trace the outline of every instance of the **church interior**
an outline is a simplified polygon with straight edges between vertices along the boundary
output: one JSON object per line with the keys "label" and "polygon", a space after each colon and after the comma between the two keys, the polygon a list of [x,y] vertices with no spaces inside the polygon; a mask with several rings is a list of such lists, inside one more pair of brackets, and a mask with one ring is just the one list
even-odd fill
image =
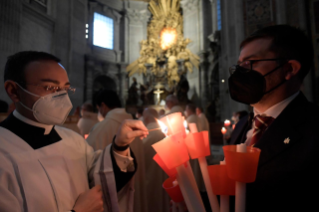
{"label": "church interior", "polygon": [[[209,164],[217,164],[223,157],[222,146],[227,143],[234,123],[234,114],[241,111],[252,112],[252,107],[232,100],[229,89],[230,66],[237,64],[241,42],[252,33],[267,26],[286,24],[302,30],[311,41],[314,51],[314,61],[308,74],[304,79],[301,90],[309,101],[319,105],[319,0],[0,0],[0,75],[4,76],[4,67],[9,56],[21,51],[37,51],[49,53],[61,59],[61,65],[65,68],[71,84],[77,91],[70,96],[73,107],[63,126],[80,133],[78,126],[82,104],[93,104],[93,111],[97,117],[98,112],[96,98],[101,90],[106,89],[116,92],[123,108],[137,120],[137,112],[146,108],[154,108],[158,113],[161,109],[168,112],[166,98],[172,95],[177,97],[180,106],[185,110],[186,105],[191,104],[201,108],[209,123],[211,151],[214,155],[206,158]],[[0,81],[0,99],[1,103],[0,122],[6,118],[15,108],[6,92],[3,77]]]}
{"label": "church interior", "polygon": [[[318,46],[318,33],[317,12],[319,3],[315,0],[243,0],[239,1],[207,0],[186,0],[178,1],[178,8],[167,6],[158,8],[157,4],[160,0],[147,1],[97,0],[6,0],[0,2],[0,20],[1,24],[0,45],[0,65],[4,67],[7,57],[19,51],[31,50],[48,52],[58,57],[67,71],[72,86],[77,88],[75,94],[70,97],[74,106],[73,111],[85,102],[92,102],[96,92],[102,88],[114,89],[119,95],[128,112],[135,114],[137,108],[152,105],[158,108],[164,108],[165,98],[168,94],[176,94],[183,105],[190,102],[202,107],[211,123],[217,123],[231,118],[234,111],[249,110],[249,107],[231,100],[228,89],[229,66],[236,64],[240,42],[247,36],[256,30],[266,26],[278,24],[288,24],[302,29],[312,40],[316,55],[313,66],[303,85],[303,91],[309,100],[318,103],[318,77],[319,73]],[[0,89],[0,99],[10,104],[10,100],[3,89]],[[160,47],[161,39],[165,39],[165,29],[168,42],[166,47]],[[0,72],[3,76],[3,67]],[[4,85],[2,79],[0,86]]]}

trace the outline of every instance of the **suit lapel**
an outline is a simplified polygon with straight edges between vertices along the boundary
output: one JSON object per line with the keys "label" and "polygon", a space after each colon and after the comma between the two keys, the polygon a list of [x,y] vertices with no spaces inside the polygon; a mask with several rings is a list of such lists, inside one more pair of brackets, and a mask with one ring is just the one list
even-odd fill
{"label": "suit lapel", "polygon": [[[261,152],[259,160],[259,168],[263,165],[286,150],[290,148],[296,143],[301,141],[302,136],[302,132],[299,131],[299,126],[303,124],[306,120],[305,113],[301,113],[300,111],[306,111],[305,107],[308,103],[307,99],[306,99],[302,93],[300,93],[283,111],[275,120],[270,126],[264,133],[260,140],[256,143],[255,147],[260,148]],[[289,143],[284,142],[285,139],[289,139]]]}

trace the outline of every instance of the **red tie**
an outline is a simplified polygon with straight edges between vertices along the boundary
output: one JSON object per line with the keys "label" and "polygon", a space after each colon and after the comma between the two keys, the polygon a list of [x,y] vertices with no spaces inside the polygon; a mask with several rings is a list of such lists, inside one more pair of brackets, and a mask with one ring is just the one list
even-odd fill
{"label": "red tie", "polygon": [[253,133],[250,144],[252,146],[260,139],[262,135],[268,127],[274,120],[274,118],[269,116],[265,116],[257,115],[254,119],[254,124],[255,122]]}

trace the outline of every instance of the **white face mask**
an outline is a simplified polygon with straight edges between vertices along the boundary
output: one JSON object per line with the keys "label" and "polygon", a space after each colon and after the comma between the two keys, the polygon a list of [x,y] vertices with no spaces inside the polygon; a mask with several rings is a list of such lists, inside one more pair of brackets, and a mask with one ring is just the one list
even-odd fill
{"label": "white face mask", "polygon": [[19,102],[22,106],[29,110],[33,112],[34,117],[41,123],[51,125],[61,125],[64,123],[72,108],[73,107],[67,92],[63,90],[58,92],[52,93],[44,96],[40,96],[32,93],[28,91],[23,88],[18,84],[17,84],[19,87],[27,93],[34,96],[38,97],[40,98],[36,101],[31,109],[23,104],[22,102]]}
{"label": "white face mask", "polygon": [[98,117],[97,117],[99,121],[100,122],[104,120],[104,118],[100,111],[98,111]]}

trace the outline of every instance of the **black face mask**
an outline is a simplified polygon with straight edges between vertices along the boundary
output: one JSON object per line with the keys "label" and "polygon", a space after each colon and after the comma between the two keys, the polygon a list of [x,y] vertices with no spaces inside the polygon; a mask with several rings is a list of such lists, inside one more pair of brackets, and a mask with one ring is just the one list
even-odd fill
{"label": "black face mask", "polygon": [[236,69],[233,74],[229,77],[228,82],[230,94],[231,98],[236,101],[246,104],[252,104],[256,103],[260,101],[264,95],[272,91],[277,88],[281,85],[287,81],[285,79],[279,84],[268,91],[266,91],[266,83],[265,76],[270,74],[277,70],[285,64],[281,64],[267,74],[263,75],[258,72],[254,70],[250,70],[242,67],[236,64]]}

